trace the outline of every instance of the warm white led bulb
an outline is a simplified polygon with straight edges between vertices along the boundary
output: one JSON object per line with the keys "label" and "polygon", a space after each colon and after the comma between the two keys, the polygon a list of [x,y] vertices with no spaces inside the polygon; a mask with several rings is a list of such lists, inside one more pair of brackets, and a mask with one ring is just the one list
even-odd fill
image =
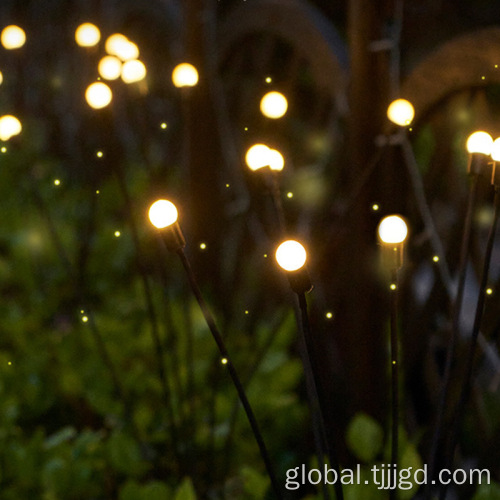
{"label": "warm white led bulb", "polygon": [[111,102],[112,98],[112,92],[108,85],[102,82],[95,82],[88,86],[85,95],[87,102],[92,108],[96,109],[100,109],[105,107]]}
{"label": "warm white led bulb", "polygon": [[496,162],[500,162],[500,137],[496,139],[495,139],[492,145],[491,152],[491,158]]}
{"label": "warm white led bulb", "polygon": [[259,169],[270,165],[270,148],[263,144],[255,144],[247,150],[245,158],[246,163],[249,168],[254,171]]}
{"label": "warm white led bulb", "polygon": [[398,99],[391,102],[387,110],[387,115],[390,121],[400,126],[406,126],[410,125],[414,117],[415,112],[412,104],[408,100],[404,99]]}
{"label": "warm white led bulb", "polygon": [[26,35],[23,29],[18,26],[14,25],[9,25],[3,29],[0,36],[0,40],[5,49],[10,49],[8,50],[16,49],[21,47],[25,44],[26,40]]}
{"label": "warm white led bulb", "polygon": [[14,116],[10,115],[5,115],[0,118],[0,140],[5,141],[9,140],[12,137],[19,134],[22,130],[22,126],[20,120]]}
{"label": "warm white led bulb", "polygon": [[175,86],[179,88],[182,87],[188,87],[195,86],[198,82],[199,77],[197,69],[192,65],[188,63],[181,63],[174,68],[172,75],[172,80]]}
{"label": "warm white led bulb", "polygon": [[122,70],[122,62],[116,56],[108,55],[101,58],[98,64],[98,69],[99,75],[103,78],[107,80],[115,80],[120,77]]}
{"label": "warm white led bulb", "polygon": [[127,61],[123,64],[121,72],[121,77],[124,82],[128,84],[140,81],[144,79],[146,75],[146,67],[142,61],[135,59]]}
{"label": "warm white led bulb", "polygon": [[100,40],[101,35],[98,27],[91,23],[83,23],[76,29],[75,34],[75,39],[78,45],[82,47],[89,47],[97,45]]}
{"label": "warm white led bulb", "polygon": [[265,94],[261,100],[260,105],[260,109],[263,115],[269,118],[275,119],[280,118],[285,115],[288,107],[288,103],[286,97],[281,93],[276,91],[272,91]]}
{"label": "warm white led bulb", "polygon": [[392,244],[398,244],[403,242],[406,238],[408,233],[408,229],[406,223],[400,216],[394,215],[383,218],[378,227],[378,234],[381,241],[385,243]]}
{"label": "warm white led bulb", "polygon": [[161,199],[152,204],[149,210],[149,218],[152,224],[159,229],[162,229],[169,226],[173,224],[177,221],[178,215],[177,209],[173,203],[167,200]]}
{"label": "warm white led bulb", "polygon": [[287,240],[279,245],[276,251],[275,257],[280,267],[287,271],[296,271],[302,268],[306,262],[307,256],[306,251],[302,244],[294,240]]}
{"label": "warm white led bulb", "polygon": [[285,161],[283,155],[277,150],[273,149],[269,149],[268,154],[268,162],[271,169],[275,171],[279,171],[283,170]]}
{"label": "warm white led bulb", "polygon": [[492,137],[487,132],[481,131],[476,131],[469,136],[466,144],[466,148],[469,153],[480,153],[488,156],[491,152],[493,141]]}

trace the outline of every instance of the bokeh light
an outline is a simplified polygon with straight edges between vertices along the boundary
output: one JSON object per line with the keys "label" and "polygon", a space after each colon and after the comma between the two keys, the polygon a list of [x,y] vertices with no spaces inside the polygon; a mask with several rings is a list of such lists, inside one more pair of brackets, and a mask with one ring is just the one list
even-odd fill
{"label": "bokeh light", "polygon": [[0,37],[1,43],[5,49],[11,50],[16,49],[21,47],[25,44],[26,40],[26,35],[23,29],[15,25],[11,25],[4,28],[1,33]]}
{"label": "bokeh light", "polygon": [[387,110],[387,115],[390,121],[400,126],[406,126],[410,125],[414,117],[415,113],[413,105],[409,101],[405,99],[398,99],[391,102]]}
{"label": "bokeh light", "polygon": [[307,258],[307,254],[305,249],[302,244],[294,240],[287,240],[279,245],[276,251],[276,259],[280,267],[287,271],[297,271],[303,267]]}
{"label": "bokeh light", "polygon": [[199,77],[197,69],[192,65],[188,63],[181,63],[174,68],[172,75],[172,80],[174,85],[179,88],[182,87],[190,87],[195,86],[198,82]]}
{"label": "bokeh light", "polygon": [[392,244],[398,244],[404,242],[407,236],[408,232],[407,224],[400,216],[396,215],[393,215],[383,218],[378,227],[378,234],[381,241],[385,243]]}
{"label": "bokeh light", "polygon": [[75,39],[77,44],[82,47],[91,47],[96,45],[99,43],[101,36],[99,28],[93,24],[88,22],[82,24],[78,26],[75,32]]}
{"label": "bokeh light", "polygon": [[19,119],[12,115],[5,115],[0,118],[0,140],[5,141],[9,140],[12,137],[21,133],[22,129],[21,123]]}
{"label": "bokeh light", "polygon": [[142,61],[135,59],[126,61],[121,69],[121,77],[124,82],[128,84],[136,82],[143,80],[146,76],[146,67]]}
{"label": "bokeh light", "polygon": [[96,109],[100,109],[106,107],[111,102],[112,98],[112,92],[109,86],[102,82],[93,82],[87,89],[85,95],[87,102],[92,108]]}
{"label": "bokeh light", "polygon": [[484,131],[476,131],[469,136],[466,143],[466,148],[469,153],[480,153],[485,155],[489,155],[491,153],[493,144],[493,140],[490,134]]}
{"label": "bokeh light", "polygon": [[115,80],[120,77],[122,70],[122,62],[116,56],[108,55],[100,59],[98,65],[98,69],[99,75],[103,78],[107,80]]}
{"label": "bokeh light", "polygon": [[288,108],[288,103],[286,97],[281,93],[276,91],[272,91],[265,94],[261,100],[260,105],[260,109],[263,115],[269,118],[276,119],[280,118],[285,115]]}
{"label": "bokeh light", "polygon": [[149,210],[149,218],[151,222],[156,228],[161,229],[169,226],[173,224],[177,221],[178,216],[178,212],[175,205],[171,202],[167,200],[161,199],[152,204]]}

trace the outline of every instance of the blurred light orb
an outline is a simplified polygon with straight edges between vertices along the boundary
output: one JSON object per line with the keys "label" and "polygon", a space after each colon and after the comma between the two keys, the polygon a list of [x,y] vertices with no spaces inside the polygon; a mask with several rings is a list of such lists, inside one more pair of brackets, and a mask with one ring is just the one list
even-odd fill
{"label": "blurred light orb", "polygon": [[178,212],[175,205],[171,202],[167,200],[161,199],[152,204],[149,210],[149,218],[151,222],[156,228],[161,229],[169,226],[173,224],[177,221],[178,217]]}
{"label": "blurred light orb", "polygon": [[125,35],[119,33],[115,33],[107,38],[105,45],[105,50],[109,55],[113,55],[117,57],[123,61],[127,61],[133,59],[137,59],[139,56],[139,50],[137,45],[129,40]]}
{"label": "blurred light orb", "polygon": [[491,149],[491,155],[492,159],[496,162],[500,162],[500,137],[493,141]]}
{"label": "blurred light orb", "polygon": [[188,63],[181,63],[175,67],[172,73],[172,79],[173,83],[177,88],[186,87],[190,87],[194,86],[198,83],[199,77],[197,69],[192,65]]}
{"label": "blurred light orb", "polygon": [[1,43],[5,49],[11,50],[20,48],[25,44],[26,40],[26,36],[24,30],[18,26],[14,25],[9,25],[2,30],[0,37]]}
{"label": "blurred light orb", "polygon": [[0,86],[3,82],[3,74],[0,70]]}
{"label": "blurred light orb", "polygon": [[122,70],[122,62],[116,56],[108,55],[101,58],[98,64],[98,69],[99,75],[103,78],[107,80],[115,80],[121,76]]}
{"label": "blurred light orb", "polygon": [[18,118],[12,115],[5,115],[0,118],[0,140],[5,141],[9,140],[12,137],[21,133],[22,129],[22,125]]}
{"label": "blurred light orb", "polygon": [[287,271],[293,272],[302,268],[306,262],[307,254],[305,249],[302,244],[294,240],[287,240],[279,245],[276,251],[275,257],[280,267]]}
{"label": "blurred light orb", "polygon": [[121,69],[121,77],[124,82],[128,84],[136,82],[143,80],[146,76],[146,67],[143,62],[137,59],[133,59],[125,62]]}
{"label": "blurred light orb", "polygon": [[269,167],[270,165],[271,170],[278,171],[282,171],[284,167],[285,161],[283,156],[278,150],[272,149],[269,148],[268,155]]}
{"label": "blurred light orb", "polygon": [[272,119],[276,119],[280,118],[285,115],[288,107],[288,103],[286,97],[281,93],[276,91],[272,91],[265,94],[262,98],[260,104],[260,109],[263,115],[267,117]]}
{"label": "blurred light orb", "polygon": [[391,244],[395,244],[402,243],[406,239],[408,232],[407,224],[405,222],[400,216],[396,215],[392,215],[384,218],[380,223],[378,227],[378,234],[381,241],[385,243]]}
{"label": "blurred light orb", "polygon": [[82,47],[91,47],[97,45],[100,40],[101,36],[99,28],[93,24],[88,22],[82,24],[78,26],[75,32],[75,39],[77,44]]}
{"label": "blurred light orb", "polygon": [[404,99],[398,99],[391,102],[387,110],[387,116],[390,121],[400,126],[406,126],[410,125],[414,117],[415,113],[413,105],[408,100]]}
{"label": "blurred light orb", "polygon": [[96,109],[100,109],[106,107],[111,102],[112,98],[112,92],[109,86],[102,82],[93,82],[87,89],[85,95],[87,102],[92,108]]}
{"label": "blurred light orb", "polygon": [[493,144],[493,140],[489,133],[482,131],[476,131],[469,136],[466,143],[466,148],[469,153],[480,153],[488,156],[491,152]]}
{"label": "blurred light orb", "polygon": [[249,148],[245,156],[245,160],[248,167],[253,171],[255,171],[259,169],[270,165],[270,148],[263,144],[255,144]]}

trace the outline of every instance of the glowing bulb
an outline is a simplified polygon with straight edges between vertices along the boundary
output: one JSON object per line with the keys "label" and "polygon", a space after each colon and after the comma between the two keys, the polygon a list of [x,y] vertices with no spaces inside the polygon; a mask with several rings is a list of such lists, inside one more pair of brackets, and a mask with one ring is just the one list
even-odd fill
{"label": "glowing bulb", "polygon": [[406,238],[408,233],[408,229],[406,224],[404,220],[400,217],[396,215],[394,215],[383,218],[378,227],[378,233],[381,241],[385,243],[394,244],[402,243]]}
{"label": "glowing bulb", "polygon": [[8,140],[12,137],[19,134],[22,130],[22,126],[20,121],[14,116],[10,115],[5,115],[0,118],[0,139],[4,141]]}
{"label": "glowing bulb", "polygon": [[4,83],[3,82],[3,74],[0,70],[0,84]]}
{"label": "glowing bulb", "polygon": [[272,170],[279,171],[283,170],[285,161],[283,155],[278,151],[274,149],[269,149],[268,156],[268,162],[271,169]]}
{"label": "glowing bulb", "polygon": [[137,59],[139,56],[139,50],[137,45],[129,40],[124,34],[115,33],[107,38],[105,45],[105,49],[108,54],[116,56],[123,61],[127,61],[133,59]]}
{"label": "glowing bulb", "polygon": [[491,155],[492,159],[496,162],[500,162],[500,138],[498,138],[494,140],[494,141],[491,148]]}
{"label": "glowing bulb", "polygon": [[159,229],[162,229],[173,224],[177,221],[178,215],[177,209],[173,203],[167,200],[160,199],[162,200],[158,200],[152,204],[149,210],[149,218],[152,224]]}
{"label": "glowing bulb", "polygon": [[116,80],[120,75],[122,71],[122,64],[120,60],[116,56],[108,55],[101,58],[98,64],[98,69],[99,75],[103,78],[107,80]]}
{"label": "glowing bulb", "polygon": [[492,137],[487,132],[481,131],[476,131],[469,136],[466,144],[466,148],[469,153],[481,153],[485,155],[489,155],[492,149],[493,141]]}
{"label": "glowing bulb", "polygon": [[128,84],[132,83],[137,82],[144,79],[146,75],[146,68],[143,62],[137,59],[133,59],[128,61],[124,63],[121,72],[121,77],[124,82]]}
{"label": "glowing bulb", "polygon": [[100,109],[106,107],[111,102],[112,98],[112,92],[108,85],[104,83],[100,82],[95,82],[88,86],[85,95],[87,102],[92,108],[96,109]]}
{"label": "glowing bulb", "polygon": [[397,99],[390,104],[387,110],[387,115],[390,121],[400,126],[406,126],[410,125],[413,119],[415,114],[413,105],[407,100],[403,99]]}
{"label": "glowing bulb", "polygon": [[21,47],[25,44],[26,36],[24,30],[18,26],[11,25],[4,28],[1,33],[0,38],[1,42],[5,49],[16,49]]}
{"label": "glowing bulb", "polygon": [[75,39],[78,45],[82,47],[89,47],[97,45],[100,40],[101,35],[98,27],[91,23],[83,23],[76,29],[75,34]]}
{"label": "glowing bulb", "polygon": [[245,158],[246,163],[249,168],[254,171],[269,165],[270,153],[270,148],[263,144],[255,144],[248,149]]}
{"label": "glowing bulb", "polygon": [[303,267],[306,261],[307,256],[305,248],[298,242],[294,240],[288,240],[282,243],[281,243],[276,252],[275,256],[278,263],[285,271],[296,271]]}
{"label": "glowing bulb", "polygon": [[188,87],[195,86],[198,82],[199,77],[197,69],[192,65],[188,63],[181,63],[174,68],[172,75],[172,80],[175,86],[179,88],[182,87]]}
{"label": "glowing bulb", "polygon": [[269,118],[275,119],[280,118],[285,115],[288,107],[288,103],[286,98],[282,93],[275,91],[266,93],[261,100],[260,105],[260,109],[263,115]]}

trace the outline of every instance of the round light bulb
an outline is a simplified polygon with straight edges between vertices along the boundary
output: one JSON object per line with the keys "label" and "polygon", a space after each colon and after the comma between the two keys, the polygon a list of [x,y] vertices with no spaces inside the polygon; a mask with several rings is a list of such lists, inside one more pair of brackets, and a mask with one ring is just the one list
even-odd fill
{"label": "round light bulb", "polygon": [[0,118],[0,140],[5,141],[9,140],[12,137],[19,134],[22,130],[22,126],[20,121],[15,116],[9,115],[5,115]]}
{"label": "round light bulb", "polygon": [[77,44],[82,47],[89,47],[97,45],[100,40],[101,35],[98,27],[91,23],[83,23],[76,29],[75,34],[75,39]]}
{"label": "round light bulb", "polygon": [[172,80],[175,86],[179,88],[182,87],[188,87],[195,86],[198,82],[199,77],[197,69],[192,65],[188,63],[181,63],[174,68],[172,75]]}
{"label": "round light bulb", "polygon": [[306,261],[307,257],[306,251],[302,244],[294,240],[287,240],[279,245],[276,251],[275,257],[280,267],[287,271],[296,271],[303,267]]}
{"label": "round light bulb", "polygon": [[88,86],[85,95],[87,102],[92,108],[96,109],[100,109],[105,107],[111,102],[112,98],[112,92],[109,86],[102,82],[95,82]]}
{"label": "round light bulb", "polygon": [[140,81],[144,79],[146,75],[146,67],[142,61],[135,59],[133,60],[125,61],[121,70],[121,77],[124,82],[128,84]]}
{"label": "round light bulb", "polygon": [[491,152],[493,141],[492,137],[487,132],[481,131],[476,131],[469,136],[466,143],[466,148],[469,153],[480,153],[488,156]]}
{"label": "round light bulb", "polygon": [[249,168],[254,171],[267,166],[270,166],[270,148],[263,144],[255,144],[248,149],[245,158],[246,163]]}
{"label": "round light bulb", "polygon": [[18,26],[15,25],[11,25],[4,28],[1,33],[0,38],[1,42],[5,49],[16,49],[21,47],[25,44],[26,36],[24,30]]}
{"label": "round light bulb", "polygon": [[149,218],[151,222],[156,228],[161,229],[169,226],[173,224],[177,221],[178,215],[177,209],[173,203],[167,200],[161,199],[152,204],[149,210]]}
{"label": "round light bulb", "polygon": [[499,138],[495,139],[492,145],[491,150],[491,158],[496,162],[500,162],[500,136]]}
{"label": "round light bulb", "polygon": [[390,121],[400,126],[406,126],[410,125],[414,117],[415,113],[413,105],[409,101],[405,99],[398,99],[391,102],[387,110],[387,115]]}
{"label": "round light bulb", "polygon": [[115,33],[107,38],[105,45],[105,49],[108,54],[116,56],[123,61],[125,61],[133,59],[137,59],[139,56],[139,50],[136,44],[132,42],[124,35],[119,33]]}
{"label": "round light bulb", "polygon": [[401,217],[396,215],[384,217],[380,223],[378,227],[378,232],[380,240],[385,243],[394,244],[402,243],[406,238],[408,233],[408,229],[406,223]]}
{"label": "round light bulb", "polygon": [[116,56],[108,55],[101,58],[98,64],[98,69],[99,75],[103,78],[107,80],[115,80],[120,77],[122,70],[122,62]]}
{"label": "round light bulb", "polygon": [[288,107],[288,103],[286,97],[282,93],[275,91],[266,93],[261,100],[260,105],[260,109],[263,115],[269,118],[276,119],[280,118],[285,115]]}
{"label": "round light bulb", "polygon": [[3,74],[0,70],[0,86],[3,82]]}
{"label": "round light bulb", "polygon": [[283,170],[285,161],[283,155],[277,150],[273,149],[269,149],[268,154],[268,160],[271,170],[277,171],[281,171]]}

